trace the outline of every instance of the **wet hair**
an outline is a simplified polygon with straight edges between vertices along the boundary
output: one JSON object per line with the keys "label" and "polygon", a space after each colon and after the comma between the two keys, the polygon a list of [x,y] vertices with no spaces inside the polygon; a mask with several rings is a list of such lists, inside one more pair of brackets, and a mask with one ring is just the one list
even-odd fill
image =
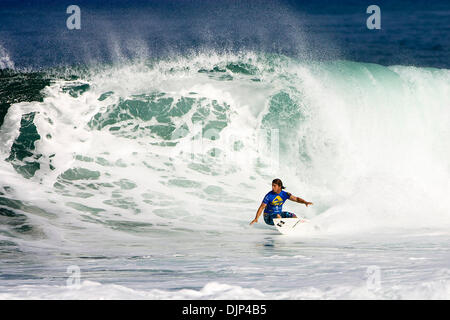
{"label": "wet hair", "polygon": [[278,179],[274,179],[272,182],[272,184],[275,184],[279,186],[283,189],[285,189],[281,180],[277,178]]}

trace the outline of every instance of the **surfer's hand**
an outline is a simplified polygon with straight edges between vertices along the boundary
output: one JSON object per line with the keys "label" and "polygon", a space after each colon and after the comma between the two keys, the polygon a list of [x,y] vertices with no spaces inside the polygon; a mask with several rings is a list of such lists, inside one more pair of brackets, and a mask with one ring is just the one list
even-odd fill
{"label": "surfer's hand", "polygon": [[257,223],[258,222],[257,219],[255,219],[249,224],[252,225],[253,223]]}
{"label": "surfer's hand", "polygon": [[305,205],[307,207],[309,206],[307,205],[311,205],[314,203],[310,202],[306,202]]}

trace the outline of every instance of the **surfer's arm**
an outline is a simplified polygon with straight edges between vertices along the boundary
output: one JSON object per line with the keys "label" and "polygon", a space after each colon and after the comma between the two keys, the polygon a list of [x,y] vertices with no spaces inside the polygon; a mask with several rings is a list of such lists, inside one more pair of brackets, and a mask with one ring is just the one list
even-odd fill
{"label": "surfer's arm", "polygon": [[300,203],[305,204],[307,206],[313,204],[312,202],[308,202],[303,199],[299,197],[293,196],[295,195],[290,195],[290,196],[289,200]]}
{"label": "surfer's arm", "polygon": [[257,222],[259,217],[263,211],[266,206],[266,204],[265,203],[261,203],[261,204],[257,211],[255,219],[249,224],[251,225],[256,222]]}

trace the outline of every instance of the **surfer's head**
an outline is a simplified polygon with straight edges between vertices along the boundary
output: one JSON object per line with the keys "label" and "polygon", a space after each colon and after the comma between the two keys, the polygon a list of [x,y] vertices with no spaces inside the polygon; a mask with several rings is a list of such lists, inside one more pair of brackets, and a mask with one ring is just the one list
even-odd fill
{"label": "surfer's head", "polygon": [[282,192],[280,191],[285,188],[283,185],[282,181],[281,180],[277,178],[272,181],[272,191],[276,193]]}

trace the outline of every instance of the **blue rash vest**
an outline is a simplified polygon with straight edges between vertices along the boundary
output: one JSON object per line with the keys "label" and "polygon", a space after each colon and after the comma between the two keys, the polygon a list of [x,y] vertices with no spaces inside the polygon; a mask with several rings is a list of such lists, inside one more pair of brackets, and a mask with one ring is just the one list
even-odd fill
{"label": "blue rash vest", "polygon": [[265,208],[264,213],[277,214],[281,214],[282,210],[282,206],[285,201],[290,198],[291,194],[282,190],[280,193],[276,193],[272,191],[268,192],[264,198],[262,202],[266,204]]}

